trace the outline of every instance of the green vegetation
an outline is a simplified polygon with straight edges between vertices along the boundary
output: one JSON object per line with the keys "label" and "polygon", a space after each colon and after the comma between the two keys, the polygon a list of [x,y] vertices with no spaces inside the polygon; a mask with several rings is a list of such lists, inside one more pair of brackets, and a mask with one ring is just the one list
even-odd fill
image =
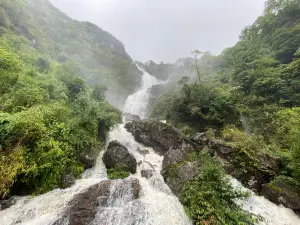
{"label": "green vegetation", "polygon": [[[271,184],[278,182],[289,187],[299,187],[300,181],[300,88],[300,0],[268,0],[263,15],[258,18],[254,24],[245,28],[240,35],[240,40],[235,46],[225,49],[220,55],[215,56],[207,52],[194,51],[195,56],[191,67],[192,71],[191,76],[182,75],[176,87],[166,88],[167,91],[157,98],[150,110],[150,117],[162,119],[182,130],[183,134],[190,136],[194,133],[207,131],[209,138],[221,142],[223,146],[228,146],[234,150],[229,161],[234,165],[235,169],[243,174],[250,173],[257,170],[271,174]],[[185,186],[181,199],[191,217],[198,224],[253,224],[252,218],[246,215],[235,205],[233,199],[242,196],[232,190],[217,168],[216,164],[209,161],[204,167],[198,178]],[[268,156],[280,163],[280,168],[265,168],[264,159],[268,160]],[[300,194],[297,190],[294,195]]]}
{"label": "green vegetation", "polygon": [[107,170],[107,174],[109,179],[122,179],[127,178],[130,174],[130,172],[128,172],[126,167],[119,167],[121,166],[113,168]]}
{"label": "green vegetation", "polygon": [[209,224],[214,225],[233,224],[249,225],[257,223],[259,219],[253,215],[242,210],[236,202],[237,199],[243,199],[247,198],[248,194],[239,190],[234,189],[231,184],[229,178],[227,178],[225,172],[216,160],[210,157],[208,153],[205,152],[200,155],[200,172],[196,179],[185,184],[180,196],[180,200],[184,205],[187,213],[193,220],[195,225]]}
{"label": "green vegetation", "polygon": [[[135,68],[131,64],[131,60],[126,53],[122,44],[109,34],[92,24],[73,21],[53,7],[48,1],[16,1],[0,0],[0,7],[0,118],[0,198],[6,198],[13,194],[39,194],[57,187],[62,187],[62,177],[65,171],[70,171],[78,177],[88,165],[85,156],[95,157],[100,150],[107,133],[112,126],[121,121],[121,113],[104,100],[106,90],[116,88],[126,95],[135,88],[114,81],[130,83],[134,86],[135,74]],[[124,70],[123,79],[115,79]],[[98,83],[94,87],[87,84]],[[119,70],[112,69],[115,65]]]}
{"label": "green vegetation", "polygon": [[[202,132],[210,128],[216,129],[217,136],[227,141],[230,146],[238,148],[253,159],[253,163],[258,163],[254,156],[261,152],[282,158],[283,166],[281,173],[294,179],[296,183],[300,182],[298,173],[299,163],[300,105],[300,60],[299,56],[300,38],[299,34],[300,10],[299,0],[268,0],[266,4],[264,15],[260,16],[253,25],[246,27],[240,35],[240,40],[235,46],[225,49],[219,56],[214,56],[207,52],[194,51],[195,58],[192,69],[197,76],[183,77],[178,82],[177,88],[162,94],[156,101],[150,111],[152,117],[158,117],[165,116],[168,122],[182,129],[184,133]],[[246,162],[238,162],[242,165]]]}

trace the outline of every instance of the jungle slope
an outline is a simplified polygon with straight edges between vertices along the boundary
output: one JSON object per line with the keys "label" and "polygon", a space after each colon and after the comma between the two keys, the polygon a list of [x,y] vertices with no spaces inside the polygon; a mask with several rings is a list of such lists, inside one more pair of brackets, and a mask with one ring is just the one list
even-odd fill
{"label": "jungle slope", "polygon": [[140,74],[125,50],[121,42],[92,23],[72,20],[53,6],[46,0],[37,1],[25,0],[20,1],[0,0],[0,132],[0,199],[7,198],[12,195],[33,194],[40,194],[57,187],[67,187],[73,184],[75,180],[84,170],[93,166],[110,127],[121,121],[121,112],[116,109],[105,100],[106,90],[117,93],[111,98],[125,98],[139,86]]}

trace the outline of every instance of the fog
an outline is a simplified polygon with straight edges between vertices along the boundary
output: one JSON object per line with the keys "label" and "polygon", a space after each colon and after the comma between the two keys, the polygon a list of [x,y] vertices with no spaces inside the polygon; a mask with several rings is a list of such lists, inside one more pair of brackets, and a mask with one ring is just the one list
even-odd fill
{"label": "fog", "polygon": [[133,59],[145,62],[151,59],[155,61],[173,62],[178,58],[189,56],[191,51],[195,49],[203,51],[210,51],[216,54],[220,53],[224,48],[232,46],[238,41],[238,37],[241,31],[245,26],[253,23],[258,16],[262,14],[265,0],[155,0],[50,0],[53,4],[73,18],[80,20],[91,21],[112,34],[124,43],[127,51]]}

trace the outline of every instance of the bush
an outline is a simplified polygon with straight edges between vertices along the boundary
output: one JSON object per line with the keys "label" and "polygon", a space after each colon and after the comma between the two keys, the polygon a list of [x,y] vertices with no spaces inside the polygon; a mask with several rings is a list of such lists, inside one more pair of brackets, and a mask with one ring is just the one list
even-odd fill
{"label": "bush", "polygon": [[107,170],[107,172],[108,178],[113,180],[114,179],[122,179],[127,178],[130,174],[130,172],[126,171],[126,168],[124,167],[115,167],[117,168],[112,168]]}

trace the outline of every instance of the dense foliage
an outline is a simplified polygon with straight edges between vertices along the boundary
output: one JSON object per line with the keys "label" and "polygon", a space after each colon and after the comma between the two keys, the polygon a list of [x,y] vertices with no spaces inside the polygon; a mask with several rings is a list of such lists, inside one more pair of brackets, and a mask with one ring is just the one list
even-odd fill
{"label": "dense foliage", "polygon": [[200,172],[196,179],[185,184],[180,196],[180,200],[184,205],[187,213],[193,220],[195,225],[201,225],[205,224],[214,225],[221,225],[225,224],[232,225],[238,224],[243,225],[257,224],[259,218],[256,217],[242,210],[237,203],[237,199],[247,199],[247,193],[241,191],[233,188],[230,181],[226,176],[225,172],[216,160],[211,158],[207,153],[203,152],[200,157]]}
{"label": "dense foliage", "polygon": [[[274,184],[278,183],[286,185],[292,190],[299,194],[300,180],[300,142],[300,36],[300,0],[268,0],[263,15],[258,18],[254,24],[245,28],[240,35],[240,40],[235,46],[225,49],[219,56],[214,56],[207,52],[194,51],[195,60],[191,68],[197,76],[183,77],[178,82],[177,88],[168,89],[165,93],[158,97],[150,111],[150,116],[165,119],[182,130],[184,134],[191,134],[213,128],[212,136],[216,136],[229,146],[239,150],[237,155],[232,160],[238,170],[247,172],[260,166],[260,154],[267,154],[274,157],[278,157],[281,161],[280,171],[272,178],[270,188]],[[230,193],[230,187],[223,183],[216,184],[218,174],[213,165],[208,166],[208,170],[186,186],[181,200],[187,208],[188,214],[199,224],[251,224],[251,222],[246,222],[234,212],[239,210],[231,206],[233,196],[221,195],[217,188],[224,188],[224,193]],[[224,212],[229,215],[233,214],[230,221],[224,219]]]}
{"label": "dense foliage", "polygon": [[[193,131],[203,131],[211,127],[219,129],[227,125],[233,125],[240,129],[244,128],[247,133],[260,138],[260,150],[282,157],[287,167],[284,171],[285,175],[292,176],[297,173],[298,165],[297,156],[299,152],[297,145],[299,139],[300,97],[300,38],[299,34],[300,12],[300,0],[268,0],[266,4],[264,15],[260,16],[253,25],[247,27],[242,31],[239,42],[234,46],[223,51],[221,55],[216,56],[206,53],[195,51],[195,61],[192,67],[199,79],[184,77],[178,82],[179,91],[168,91],[158,98],[151,109],[152,117],[163,115],[171,123],[180,127],[187,125],[191,127]],[[300,182],[297,178],[294,182]],[[238,135],[239,131],[235,129]]]}
{"label": "dense foliage", "polygon": [[[130,64],[130,59],[126,54],[121,44],[110,35],[92,24],[73,21],[57,10],[47,1],[12,1],[0,0],[0,130],[0,198],[8,197],[12,194],[42,193],[56,187],[63,186],[63,176],[66,171],[70,171],[77,177],[87,165],[85,156],[95,157],[101,148],[106,135],[111,126],[121,121],[121,113],[104,100],[106,88],[105,75],[95,76],[107,70],[98,62],[90,62],[90,66],[98,64],[94,69],[95,75],[91,80],[98,81],[94,88],[88,87],[86,73],[84,72],[88,67],[87,55],[79,56],[84,53],[74,45],[87,50],[84,54],[88,54],[92,51],[100,57],[89,56],[99,60],[104,57],[114,57],[118,55],[120,62]],[[115,48],[106,47],[111,42],[115,43]],[[73,34],[81,27],[83,29],[82,33]],[[123,76],[131,80],[124,72]],[[111,69],[111,73],[117,71]],[[29,15],[35,14],[34,18]],[[88,37],[87,41],[83,36]],[[98,44],[102,41],[103,45]]]}

